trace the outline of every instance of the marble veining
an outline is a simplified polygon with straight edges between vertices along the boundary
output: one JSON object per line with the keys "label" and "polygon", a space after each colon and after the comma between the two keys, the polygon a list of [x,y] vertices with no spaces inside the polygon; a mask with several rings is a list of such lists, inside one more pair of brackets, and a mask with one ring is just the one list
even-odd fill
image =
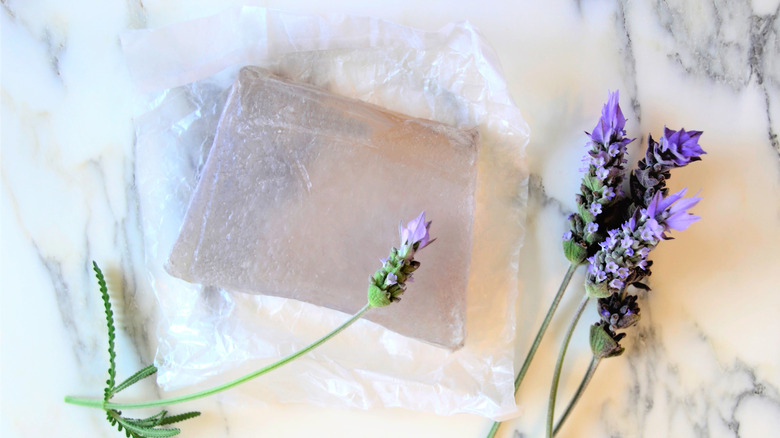
{"label": "marble veining", "polygon": [[[254,2],[306,14],[344,13],[374,16],[433,31],[452,21],[470,20],[496,49],[515,100],[533,130],[527,158],[531,174],[527,233],[522,262],[518,352],[524,353],[566,267],[558,245],[579,182],[585,130],[591,130],[608,90],[620,89],[635,161],[649,134],[659,137],[663,126],[703,130],[704,160],[672,175],[671,186],[701,189],[704,199],[695,211],[704,219],[657,249],[650,293],[641,298],[642,319],[625,340],[626,355],[604,361],[560,437],[766,437],[780,431],[780,294],[775,280],[780,264],[776,248],[780,242],[780,1],[683,0],[418,2],[280,1]],[[1,0],[0,29],[2,33],[0,199],[2,327],[0,436],[7,437],[68,436],[118,437],[99,413],[63,404],[64,394],[99,395],[106,369],[104,318],[91,272],[91,260],[97,260],[105,270],[117,313],[119,372],[125,377],[153,359],[157,342],[157,307],[144,261],[144,245],[136,182],[133,122],[139,99],[124,64],[118,37],[124,30],[160,26],[216,13],[238,1],[195,0],[187,2],[157,0],[45,2]],[[239,392],[176,407],[171,410],[202,409],[204,416],[184,427],[188,437],[310,436],[371,437],[420,436],[480,437],[488,430],[488,420],[472,415],[445,417],[403,410],[341,411],[317,406],[249,403]],[[500,437],[541,437],[551,370],[565,324],[581,294],[582,273],[577,274],[560,308],[561,320],[554,324],[517,399],[522,413],[501,430]],[[591,306],[575,334],[559,399],[564,404],[588,362],[587,324],[596,320]],[[138,399],[161,396],[151,381],[127,396]]]}
{"label": "marble veining", "polygon": [[628,100],[638,122],[641,122],[641,108],[638,95],[638,89],[636,69],[636,61],[634,53],[631,32],[631,25],[628,21],[626,12],[627,2],[623,0],[618,2],[616,16],[617,37],[621,46],[619,51],[623,58],[623,67],[627,89],[624,86],[624,101]]}

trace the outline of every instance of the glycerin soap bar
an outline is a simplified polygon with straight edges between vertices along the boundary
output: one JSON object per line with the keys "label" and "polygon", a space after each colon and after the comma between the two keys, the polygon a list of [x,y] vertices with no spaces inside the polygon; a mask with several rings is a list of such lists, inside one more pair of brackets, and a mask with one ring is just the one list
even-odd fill
{"label": "glycerin soap bar", "polygon": [[472,243],[478,146],[478,132],[402,115],[366,103],[279,78],[260,68],[246,67],[239,72],[223,111],[213,143],[166,268],[171,274],[184,280],[234,291],[288,297],[352,314],[366,304],[367,278],[381,266],[380,258],[387,256],[391,247],[399,245],[398,222],[411,220],[424,210],[433,223],[430,232],[438,240],[417,254],[421,266],[400,302],[368,313],[365,317],[398,333],[451,349],[462,347],[465,337],[466,294]]}

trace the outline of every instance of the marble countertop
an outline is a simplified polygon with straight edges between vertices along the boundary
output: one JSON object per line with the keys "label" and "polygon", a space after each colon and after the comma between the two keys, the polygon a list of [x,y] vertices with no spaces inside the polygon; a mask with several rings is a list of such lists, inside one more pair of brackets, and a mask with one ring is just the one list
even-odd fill
{"label": "marble countertop", "polygon": [[[318,1],[258,2],[262,6],[309,14],[342,13],[372,16],[432,31],[452,22],[469,20],[495,48],[515,101],[532,129],[527,161],[531,172],[528,223],[520,270],[525,285],[521,295],[518,351],[525,352],[567,266],[558,246],[582,176],[578,171],[586,140],[582,131],[591,129],[609,90],[619,89],[636,152],[650,134],[659,138],[664,126],[705,131],[700,142],[707,153],[703,161],[674,173],[670,188],[690,187],[704,198],[694,211],[704,219],[654,251],[653,292],[642,300],[643,319],[624,341],[625,355],[605,361],[560,436],[665,437],[764,437],[780,431],[780,256],[780,3],[776,0],[728,1],[464,1],[322,2]],[[118,436],[100,412],[64,404],[64,394],[97,395],[105,379],[105,332],[102,307],[95,293],[89,261],[99,259],[117,293],[119,368],[128,372],[151,362],[155,354],[157,305],[143,266],[143,240],[134,175],[133,120],[137,96],[124,63],[118,35],[128,29],[153,28],[213,14],[238,1],[197,0],[186,2],[165,0],[42,2],[4,0],[0,12],[2,39],[2,178],[0,182],[2,325],[0,436]],[[186,405],[204,415],[183,425],[187,437],[311,436],[370,437],[422,436],[481,437],[490,428],[489,420],[465,413],[448,417],[399,409],[349,411],[294,404],[243,405],[217,396]],[[567,317],[555,321],[517,399],[523,412],[498,433],[503,437],[542,436],[551,370]],[[585,323],[575,333],[559,398],[572,393],[589,359]],[[568,293],[558,312],[572,314],[580,294]],[[152,383],[136,388],[136,396],[160,396]],[[581,288],[582,272],[574,276],[573,288]]]}

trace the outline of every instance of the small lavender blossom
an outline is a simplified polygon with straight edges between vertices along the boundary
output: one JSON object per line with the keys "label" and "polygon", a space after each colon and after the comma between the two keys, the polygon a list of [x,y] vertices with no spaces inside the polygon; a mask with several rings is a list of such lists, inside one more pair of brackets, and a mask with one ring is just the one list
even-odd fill
{"label": "small lavender blossom", "polygon": [[599,227],[598,223],[592,222],[586,226],[586,231],[591,234],[597,232]]}
{"label": "small lavender blossom", "polygon": [[613,278],[609,283],[609,287],[613,289],[620,290],[622,290],[624,286],[625,285],[623,281],[617,278]]}
{"label": "small lavender blossom", "polygon": [[399,233],[401,236],[401,247],[398,252],[402,254],[402,257],[413,257],[414,252],[425,247],[430,243],[428,230],[432,222],[425,222],[425,214],[423,211],[419,216],[408,223],[406,227],[399,223]]}
{"label": "small lavender blossom", "polygon": [[[635,211],[634,215],[618,229],[609,232],[599,251],[587,260],[590,264],[586,276],[586,289],[590,296],[605,297],[615,292],[619,292],[627,285],[636,281],[635,277],[643,275],[649,265],[647,258],[650,252],[662,240],[668,239],[667,233],[671,230],[683,230],[700,218],[686,211],[699,202],[700,198],[696,197],[683,199],[686,189],[663,198],[660,192],[655,195],[647,208]],[[631,252],[626,251],[630,248]]]}
{"label": "small lavender blossom", "polygon": [[[702,198],[696,197],[682,199],[688,189],[683,189],[665,198],[659,193],[654,196],[647,208],[647,215],[655,219],[663,228],[663,233],[672,230],[682,231],[687,229],[692,223],[697,221],[701,218],[690,213],[687,210],[696,205]],[[667,239],[664,233],[661,238]]]}
{"label": "small lavender blossom", "polygon": [[431,222],[425,222],[425,215],[423,211],[418,217],[408,223],[405,227],[401,224],[399,225],[400,249],[393,248],[387,258],[381,259],[382,267],[377,270],[373,276],[369,277],[368,302],[373,307],[383,307],[401,299],[400,297],[405,291],[407,282],[411,281],[412,273],[420,267],[420,263],[414,260],[415,254],[433,242],[436,239],[430,239],[429,230]]}
{"label": "small lavender blossom", "polygon": [[637,168],[632,172],[630,180],[631,184],[631,192],[635,202],[646,207],[655,194],[660,191],[664,196],[667,194],[666,181],[670,176],[670,171],[675,168],[683,167],[692,162],[701,160],[700,156],[706,153],[698,143],[702,131],[687,131],[683,129],[676,131],[664,127],[664,134],[658,142],[653,141],[652,135],[648,137],[648,147],[644,158],[637,163]]}
{"label": "small lavender blossom", "polygon": [[[625,138],[625,118],[619,106],[619,92],[609,93],[608,102],[603,106],[601,116],[589,137],[588,150],[583,162],[587,165],[579,193],[576,197],[578,220],[571,221],[570,229],[574,235],[569,239],[565,239],[564,250],[569,260],[575,263],[580,263],[588,253],[594,251],[594,245],[604,239],[603,235],[590,230],[585,224],[597,223],[601,229],[604,224],[600,217],[608,215],[610,210],[621,198],[620,186],[624,178],[626,159],[626,145],[634,140]],[[579,249],[583,247],[587,249],[585,254]]]}

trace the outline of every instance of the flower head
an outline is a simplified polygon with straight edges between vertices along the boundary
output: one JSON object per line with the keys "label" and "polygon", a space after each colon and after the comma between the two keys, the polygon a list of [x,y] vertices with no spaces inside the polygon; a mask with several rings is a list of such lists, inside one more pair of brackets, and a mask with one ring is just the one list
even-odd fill
{"label": "flower head", "polygon": [[425,214],[423,211],[418,217],[409,222],[405,227],[399,223],[399,232],[401,241],[400,249],[393,248],[387,258],[381,259],[382,265],[369,279],[368,298],[369,304],[373,307],[383,307],[400,300],[406,288],[406,283],[412,281],[412,274],[420,267],[420,263],[414,260],[415,253],[431,244],[436,239],[430,239],[429,230],[431,222],[425,222]]}
{"label": "flower head", "polygon": [[653,159],[649,160],[663,165],[670,168],[675,167],[682,167],[693,161],[701,160],[700,155],[706,154],[697,142],[703,131],[685,131],[684,128],[678,131],[674,131],[664,127],[664,134],[655,148],[648,148],[647,154],[653,154]]}
{"label": "flower head", "polygon": [[626,160],[626,146],[633,140],[626,138],[624,129],[626,120],[619,106],[619,92],[609,93],[608,102],[603,106],[600,118],[593,132],[589,134],[588,150],[583,162],[587,165],[579,193],[576,197],[577,207],[576,220],[570,220],[571,239],[565,239],[564,249],[569,260],[577,264],[584,260],[581,248],[585,248],[587,253],[592,253],[605,236],[594,231],[598,229],[609,229],[607,219],[612,216],[614,207],[622,201],[623,194],[620,188],[624,177]]}
{"label": "flower head", "polygon": [[659,142],[655,142],[651,136],[648,137],[648,144],[645,156],[637,165],[630,178],[632,195],[636,204],[647,206],[656,193],[667,194],[666,181],[670,176],[670,171],[675,168],[683,167],[692,162],[701,160],[700,156],[706,154],[698,143],[702,131],[686,131],[682,129],[678,131],[671,130],[665,127],[664,133]]}
{"label": "flower head", "polygon": [[687,190],[684,189],[664,198],[660,192],[654,196],[647,208],[637,209],[632,217],[618,229],[610,230],[608,236],[594,255],[588,259],[590,264],[586,278],[586,289],[591,296],[606,297],[615,292],[619,292],[628,285],[634,283],[648,274],[647,269],[649,265],[647,258],[650,252],[660,241],[670,238],[665,234],[671,230],[683,230],[700,218],[687,211],[701,200],[697,197],[682,199]]}

